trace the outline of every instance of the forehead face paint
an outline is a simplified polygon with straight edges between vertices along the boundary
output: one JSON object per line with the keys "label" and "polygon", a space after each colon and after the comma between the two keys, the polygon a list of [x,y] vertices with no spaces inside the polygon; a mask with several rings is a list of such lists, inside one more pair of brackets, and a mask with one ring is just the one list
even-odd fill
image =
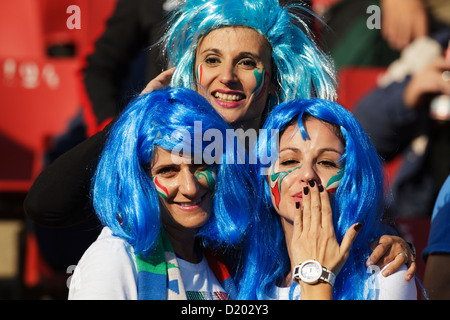
{"label": "forehead face paint", "polygon": [[152,179],[153,182],[155,186],[157,193],[165,200],[167,200],[169,195],[167,188],[160,184],[158,181],[156,176],[155,175]]}
{"label": "forehead face paint", "polygon": [[201,84],[202,77],[203,73],[203,69],[202,64],[201,62],[197,67],[196,75],[198,83]]}
{"label": "forehead face paint", "polygon": [[279,204],[281,199],[280,195],[281,193],[281,187],[282,181],[287,175],[296,170],[302,167],[301,165],[299,166],[287,171],[283,171],[278,173],[274,173],[274,167],[272,168],[272,172],[269,179],[271,191],[275,199],[275,203],[277,208],[279,208]]}
{"label": "forehead face paint", "polygon": [[336,175],[332,176],[329,180],[325,189],[326,189],[328,193],[335,193],[341,181],[344,174],[344,169],[342,169],[338,171]]}
{"label": "forehead face paint", "polygon": [[264,68],[258,68],[253,71],[256,81],[256,86],[252,93],[257,99],[264,92],[265,78],[267,73],[266,73]]}
{"label": "forehead face paint", "polygon": [[207,184],[207,187],[212,190],[214,191],[217,178],[216,173],[216,169],[214,165],[207,166],[204,170],[196,172],[196,176],[199,181],[203,179],[205,179]]}

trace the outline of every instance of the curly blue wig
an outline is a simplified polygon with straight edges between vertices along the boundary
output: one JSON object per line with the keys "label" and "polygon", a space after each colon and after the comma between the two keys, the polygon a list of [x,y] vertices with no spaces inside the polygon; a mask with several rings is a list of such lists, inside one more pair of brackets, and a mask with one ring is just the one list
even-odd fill
{"label": "curly blue wig", "polygon": [[[110,228],[115,235],[124,239],[134,247],[137,254],[147,254],[153,247],[161,227],[160,220],[160,206],[156,190],[149,174],[149,166],[157,146],[167,150],[174,150],[200,132],[202,136],[207,130],[212,129],[225,135],[229,127],[204,98],[195,92],[188,89],[176,89],[170,88],[140,96],[130,103],[111,128],[93,180],[92,195],[95,210],[102,223]],[[254,211],[252,200],[254,187],[246,164],[227,164],[222,160],[222,164],[217,164],[217,181],[214,194],[213,209],[209,219],[199,232],[205,245],[213,246],[220,245],[231,245],[239,242],[248,224],[250,213]],[[202,157],[206,144],[202,139],[200,144],[190,143],[192,154]],[[217,151],[220,156],[226,157],[226,149]]]}
{"label": "curly blue wig", "polygon": [[[316,98],[304,100],[300,99],[280,104],[271,112],[262,129],[277,129],[280,137],[287,127],[296,123],[304,139],[308,137],[304,125],[305,117],[313,117],[334,125],[337,133],[344,142],[345,152],[341,160],[341,166],[345,167],[344,174],[334,197],[333,210],[333,218],[337,241],[341,241],[349,227],[358,222],[364,224],[352,247],[348,260],[338,275],[334,289],[334,298],[339,299],[368,299],[372,293],[363,287],[368,276],[365,264],[370,252],[369,243],[387,231],[381,220],[384,208],[383,175],[379,157],[365,132],[350,112],[341,106],[333,102]],[[268,184],[264,175],[258,175],[260,194],[264,194],[265,210],[260,210],[255,217],[255,223],[250,229],[247,243],[248,247],[248,258],[241,282],[241,299],[264,299],[276,282],[283,278],[291,266],[279,217],[273,207]],[[270,142],[262,134],[257,147],[257,155],[266,155]]]}
{"label": "curly blue wig", "polygon": [[281,6],[277,0],[185,0],[175,8],[168,22],[168,29],[162,39],[163,49],[169,61],[169,66],[177,66],[170,85],[195,89],[195,58],[196,48],[199,40],[213,30],[224,27],[242,26],[251,28],[257,31],[266,38],[272,49],[272,56],[274,72],[273,82],[278,88],[276,94],[269,99],[268,110],[276,104],[294,99],[316,97],[332,100],[336,99],[334,66],[332,62],[318,47],[312,40],[312,35],[300,14],[309,11],[300,3]]}

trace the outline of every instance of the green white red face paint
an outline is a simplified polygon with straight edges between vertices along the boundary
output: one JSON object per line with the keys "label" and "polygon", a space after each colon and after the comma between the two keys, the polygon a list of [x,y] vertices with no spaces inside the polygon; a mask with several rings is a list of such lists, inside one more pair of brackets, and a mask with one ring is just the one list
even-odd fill
{"label": "green white red face paint", "polygon": [[165,200],[167,200],[169,196],[169,194],[167,188],[162,185],[158,182],[157,176],[154,176],[152,179],[153,182],[155,186],[156,190],[158,194],[159,195]]}
{"label": "green white red face paint", "polygon": [[277,172],[279,173],[274,173],[274,166],[272,169],[272,173],[270,174],[269,181],[271,191],[273,196],[274,196],[276,207],[279,208],[279,204],[281,199],[281,187],[282,181],[287,175],[296,170],[301,168],[302,166],[301,165],[299,166],[287,171]]}
{"label": "green white red face paint", "polygon": [[198,83],[201,84],[201,82],[203,74],[203,70],[202,63],[201,63],[197,66],[197,70],[196,75]]}
{"label": "green white red face paint", "polygon": [[[216,166],[212,165],[207,166],[204,170],[200,170],[195,173],[195,176],[200,183],[201,183],[204,179],[209,189],[214,190],[215,188],[216,183],[217,179],[216,172]],[[157,194],[162,197],[166,202],[169,197],[169,194],[168,189],[159,182],[157,176],[153,176],[152,180],[156,189]]]}
{"label": "green white red face paint", "polygon": [[264,68],[258,68],[253,71],[253,73],[255,77],[256,82],[256,86],[252,93],[256,98],[257,99],[263,94],[265,86],[265,81],[266,73]]}
{"label": "green white red face paint", "polygon": [[326,189],[328,193],[335,193],[341,181],[344,174],[344,169],[342,169],[338,171],[336,175],[332,176],[329,180],[325,189]]}
{"label": "green white red face paint", "polygon": [[204,169],[206,170],[199,171],[195,173],[198,180],[200,181],[205,178],[207,185],[208,189],[214,190],[215,188],[216,183],[217,179],[216,173],[216,169],[214,165],[211,165]]}

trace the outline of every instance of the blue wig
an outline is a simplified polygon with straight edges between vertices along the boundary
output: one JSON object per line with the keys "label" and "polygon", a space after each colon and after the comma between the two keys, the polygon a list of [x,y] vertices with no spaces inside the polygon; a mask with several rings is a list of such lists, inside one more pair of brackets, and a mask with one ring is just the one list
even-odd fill
{"label": "blue wig", "polygon": [[266,38],[272,49],[273,70],[274,77],[273,82],[278,88],[276,94],[269,99],[268,109],[279,103],[295,99],[317,97],[330,100],[336,99],[334,66],[330,59],[324,54],[312,40],[312,34],[301,17],[301,13],[309,11],[299,3],[282,7],[277,0],[186,0],[174,9],[168,24],[168,29],[162,40],[164,51],[169,61],[169,66],[177,66],[170,85],[194,89],[197,89],[194,75],[196,47],[200,38],[206,35],[211,31],[222,27],[241,26],[252,28],[260,33]]}
{"label": "blue wig", "polygon": [[[370,297],[371,291],[364,293],[365,281],[369,275],[364,264],[370,253],[370,242],[386,232],[381,220],[384,206],[383,177],[380,159],[365,132],[350,112],[336,103],[316,98],[305,100],[301,99],[280,104],[272,111],[262,129],[277,129],[280,137],[287,127],[296,123],[304,139],[308,137],[304,125],[305,117],[311,116],[335,125],[337,135],[342,139],[345,146],[345,152],[341,159],[341,167],[345,167],[343,177],[335,194],[333,206],[333,218],[337,241],[341,242],[348,228],[357,222],[363,223],[363,227],[353,245],[348,260],[338,275],[334,289],[334,298],[339,299],[364,299]],[[264,175],[258,175],[259,189],[264,196],[265,210],[260,210],[255,218],[255,225],[249,230],[248,245],[249,257],[243,275],[241,298],[263,299],[276,282],[283,278],[286,271],[291,269],[285,241],[278,214],[273,207],[269,188]],[[268,139],[259,139],[256,153],[266,156],[269,145]]]}
{"label": "blue wig", "polygon": [[[154,245],[161,227],[160,220],[160,206],[157,193],[149,174],[149,166],[157,146],[167,150],[174,150],[182,145],[191,147],[190,154],[202,156],[206,143],[202,138],[201,143],[191,142],[192,137],[201,133],[202,137],[206,130],[212,129],[223,134],[229,127],[204,98],[195,92],[188,89],[174,89],[170,88],[140,96],[130,103],[114,124],[109,134],[94,177],[92,191],[93,203],[97,214],[104,225],[109,227],[115,235],[124,239],[134,247],[137,254],[148,254]],[[223,164],[217,164],[217,181],[214,195],[213,210],[207,222],[200,230],[204,246],[231,245],[239,242],[248,224],[250,213],[254,211],[252,201],[254,188],[246,165],[228,164],[219,159]],[[218,155],[226,158],[226,151],[217,150]]]}

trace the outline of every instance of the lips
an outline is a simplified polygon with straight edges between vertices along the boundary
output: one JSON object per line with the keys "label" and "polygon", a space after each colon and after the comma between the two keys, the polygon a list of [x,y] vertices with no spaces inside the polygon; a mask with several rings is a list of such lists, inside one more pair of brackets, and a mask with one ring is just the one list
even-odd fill
{"label": "lips", "polygon": [[301,204],[303,200],[302,197],[303,196],[302,192],[300,192],[298,193],[293,195],[292,197],[295,202],[300,202]]}
{"label": "lips", "polygon": [[201,198],[195,201],[179,202],[174,202],[175,205],[181,210],[188,211],[198,209],[201,205],[205,197],[206,196],[202,196]]}
{"label": "lips", "polygon": [[217,90],[211,93],[214,98],[214,101],[219,105],[225,108],[235,108],[239,106],[243,101],[246,97],[245,95],[237,91],[221,90]]}

